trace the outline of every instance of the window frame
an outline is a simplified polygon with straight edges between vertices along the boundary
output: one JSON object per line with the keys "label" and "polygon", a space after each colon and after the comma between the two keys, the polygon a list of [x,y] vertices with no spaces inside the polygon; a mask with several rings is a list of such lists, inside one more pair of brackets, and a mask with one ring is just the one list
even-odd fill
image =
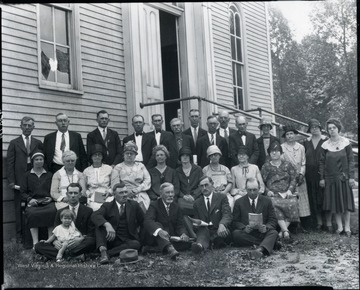
{"label": "window frame", "polygon": [[[238,109],[245,110],[247,105],[246,96],[245,91],[246,93],[246,79],[245,75],[246,71],[245,59],[244,32],[245,31],[244,26],[243,18],[239,7],[235,3],[231,2],[228,9],[229,13],[228,17],[229,21],[229,27],[230,49],[231,66],[232,74],[232,93],[234,106]],[[238,82],[237,70],[233,68],[240,64],[241,78],[241,87]],[[240,36],[236,36],[236,14],[239,18],[240,30]],[[237,60],[237,40],[240,40],[240,45],[241,61]],[[231,13],[233,15],[233,19],[234,35],[231,31],[230,27]],[[235,50],[234,52],[231,44],[233,36],[235,39]],[[242,93],[242,100],[239,99],[238,90],[240,89]],[[232,58],[234,53],[236,59]],[[237,11],[235,13],[232,8],[232,7]],[[238,106],[242,103],[242,107]]]}
{"label": "window frame", "polygon": [[[84,94],[83,90],[82,73],[81,59],[80,38],[80,29],[79,10],[77,4],[70,4],[66,5],[62,4],[53,4],[45,3],[43,4],[37,4],[37,35],[38,63],[38,82],[40,88],[45,89],[67,92],[75,94]],[[65,11],[67,14],[69,36],[68,34],[69,44],[69,51],[70,73],[70,84],[65,84],[44,80],[42,79],[41,56],[41,49],[40,26],[40,5],[44,5],[50,7],[53,9],[59,9]]]}

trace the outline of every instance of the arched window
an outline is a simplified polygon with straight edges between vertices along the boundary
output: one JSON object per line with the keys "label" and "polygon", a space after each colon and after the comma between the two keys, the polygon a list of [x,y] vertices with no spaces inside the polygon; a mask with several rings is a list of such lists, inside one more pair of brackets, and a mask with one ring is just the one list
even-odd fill
{"label": "arched window", "polygon": [[232,3],[229,8],[229,21],[231,44],[232,70],[233,74],[233,90],[234,104],[237,109],[244,109],[244,68],[243,47],[243,43],[242,26],[240,14],[238,8]]}

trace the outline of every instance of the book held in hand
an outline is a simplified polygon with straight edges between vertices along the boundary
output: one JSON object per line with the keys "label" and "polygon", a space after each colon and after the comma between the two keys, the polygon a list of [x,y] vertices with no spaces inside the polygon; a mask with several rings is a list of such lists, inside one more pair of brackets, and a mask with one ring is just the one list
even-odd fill
{"label": "book held in hand", "polygon": [[105,199],[106,193],[96,191],[94,194],[94,201],[100,203],[104,203],[106,199],[106,197]]}
{"label": "book held in hand", "polygon": [[257,227],[262,225],[263,223],[263,218],[262,213],[256,214],[258,213],[249,213],[249,225],[253,227]]}

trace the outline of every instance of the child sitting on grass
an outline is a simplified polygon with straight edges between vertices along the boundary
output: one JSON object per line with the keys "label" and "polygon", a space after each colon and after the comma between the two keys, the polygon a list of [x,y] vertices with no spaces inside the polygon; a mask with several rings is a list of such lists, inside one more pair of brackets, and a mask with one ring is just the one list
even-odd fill
{"label": "child sitting on grass", "polygon": [[63,260],[63,256],[69,242],[75,238],[82,237],[82,235],[76,228],[74,223],[75,215],[72,211],[68,209],[64,209],[60,214],[60,219],[62,223],[55,228],[52,233],[54,233],[45,241],[40,242],[51,243],[56,240],[60,241],[62,244],[62,246],[58,253],[56,258],[56,262],[60,262]]}

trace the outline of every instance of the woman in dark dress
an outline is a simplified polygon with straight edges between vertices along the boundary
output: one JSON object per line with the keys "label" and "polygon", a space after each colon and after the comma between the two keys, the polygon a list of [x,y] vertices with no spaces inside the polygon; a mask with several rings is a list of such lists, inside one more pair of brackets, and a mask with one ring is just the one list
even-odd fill
{"label": "woman in dark dress", "polygon": [[319,187],[320,177],[319,167],[321,152],[321,145],[328,139],[320,133],[322,128],[319,121],[315,119],[311,119],[308,123],[308,129],[307,133],[311,133],[311,137],[305,140],[303,144],[305,148],[306,165],[305,176],[310,206],[311,216],[312,220],[311,221],[312,225],[314,225],[316,221],[316,230],[321,230],[323,225],[322,216],[323,194],[323,188]]}
{"label": "woman in dark dress", "polygon": [[[320,186],[324,188],[324,193],[323,210],[326,211],[326,219],[328,230],[332,232],[331,220],[332,214],[335,214],[337,229],[335,233],[339,235],[345,231],[346,236],[351,237],[350,224],[350,212],[354,212],[355,208],[354,196],[351,188],[355,186],[354,173],[354,158],[351,145],[348,139],[339,135],[342,127],[340,121],[334,118],[330,118],[326,123],[326,129],[329,133],[330,139],[326,141],[322,144],[322,154],[320,160],[320,174],[321,178],[320,182]],[[342,222],[342,215],[344,219],[344,229]]]}
{"label": "woman in dark dress", "polygon": [[163,145],[158,145],[153,148],[152,156],[154,156],[157,163],[156,166],[148,170],[151,177],[151,188],[147,192],[151,200],[157,200],[160,196],[160,185],[165,182],[169,182],[169,183],[173,184],[174,188],[175,196],[175,200],[177,200],[179,193],[179,180],[175,170],[165,164],[170,155],[168,149]]}
{"label": "woman in dark dress", "polygon": [[51,235],[53,228],[56,212],[55,204],[50,195],[50,190],[52,178],[52,173],[46,171],[43,166],[44,164],[44,154],[39,151],[33,154],[31,158],[33,168],[25,174],[20,187],[20,191],[22,196],[22,200],[26,201],[27,205],[25,213],[27,225],[30,229],[31,234],[34,246],[39,240],[38,234],[39,230],[39,227],[47,227],[49,236]]}

